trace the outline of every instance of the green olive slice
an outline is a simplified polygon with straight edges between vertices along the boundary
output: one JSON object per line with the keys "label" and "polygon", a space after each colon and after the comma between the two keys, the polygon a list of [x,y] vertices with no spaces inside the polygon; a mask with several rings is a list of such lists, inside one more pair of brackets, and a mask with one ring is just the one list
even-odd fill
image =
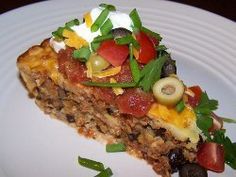
{"label": "green olive slice", "polygon": [[153,89],[153,93],[158,102],[164,105],[171,106],[175,105],[176,104],[180,101],[183,95],[184,91],[184,86],[182,82],[178,79],[174,77],[166,77],[159,80],[154,84]]}
{"label": "green olive slice", "polygon": [[89,59],[89,60],[87,61],[91,63],[92,71],[94,72],[98,72],[102,71],[102,70],[107,68],[110,64],[103,58],[99,55],[95,54],[92,54]]}

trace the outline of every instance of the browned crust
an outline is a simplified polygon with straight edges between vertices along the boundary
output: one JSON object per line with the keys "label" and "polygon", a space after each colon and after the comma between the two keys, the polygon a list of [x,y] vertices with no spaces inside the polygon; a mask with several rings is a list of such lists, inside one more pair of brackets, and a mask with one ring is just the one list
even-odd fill
{"label": "browned crust", "polygon": [[186,146],[189,142],[181,142],[176,140],[169,131],[163,130],[158,122],[147,117],[137,118],[120,114],[116,107],[111,104],[107,104],[97,98],[92,88],[83,86],[79,84],[76,85],[71,83],[67,80],[57,71],[58,76],[56,82],[50,75],[47,69],[40,65],[40,68],[33,64],[45,60],[57,60],[57,55],[51,48],[49,44],[49,39],[45,39],[40,45],[35,45],[18,57],[17,64],[21,76],[30,94],[32,94],[38,106],[46,113],[57,119],[61,120],[73,127],[76,128],[79,133],[91,138],[105,137],[108,142],[119,141],[124,142],[127,146],[128,151],[138,157],[144,159],[153,166],[155,171],[163,176],[170,176],[171,168],[167,155],[171,149],[179,148],[183,149],[183,153],[186,159],[190,161],[195,161],[195,149],[187,149]]}

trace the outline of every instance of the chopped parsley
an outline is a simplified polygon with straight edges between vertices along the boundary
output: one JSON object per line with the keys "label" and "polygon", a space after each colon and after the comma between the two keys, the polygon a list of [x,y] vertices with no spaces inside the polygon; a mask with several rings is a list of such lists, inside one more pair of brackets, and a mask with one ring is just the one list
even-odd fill
{"label": "chopped parsley", "polygon": [[197,126],[201,129],[203,133],[206,137],[211,138],[209,137],[209,133],[208,131],[209,129],[212,125],[213,124],[213,120],[211,116],[212,112],[217,109],[218,105],[218,101],[213,99],[209,99],[209,98],[206,92],[203,92],[201,95],[201,99],[199,104],[194,108],[194,111],[197,117]]}
{"label": "chopped parsley", "polygon": [[145,92],[147,92],[151,90],[154,83],[160,79],[161,73],[162,68],[165,62],[169,56],[167,55],[165,55],[151,61],[146,65],[144,67],[141,71],[141,73],[139,85]]}
{"label": "chopped parsley", "polygon": [[234,169],[236,169],[236,145],[233,143],[232,142],[229,137],[225,135],[225,130],[218,130],[214,132],[213,136],[214,137],[210,140],[219,144],[222,144],[224,146],[225,156],[225,160],[226,164],[227,164]]}

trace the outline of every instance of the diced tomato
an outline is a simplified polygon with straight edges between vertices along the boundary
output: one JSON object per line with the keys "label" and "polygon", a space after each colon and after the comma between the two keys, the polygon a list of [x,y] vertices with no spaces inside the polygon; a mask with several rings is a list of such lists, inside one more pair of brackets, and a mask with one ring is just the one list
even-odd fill
{"label": "diced tomato", "polygon": [[114,40],[105,40],[107,41],[103,41],[97,51],[97,53],[105,59],[114,66],[121,66],[122,64],[127,58],[129,54],[129,49],[127,45],[120,45],[116,44]]}
{"label": "diced tomato", "polygon": [[153,101],[153,96],[152,98],[151,94],[141,91],[143,90],[137,89],[129,89],[125,91],[126,92],[118,97],[117,96],[116,102],[121,113],[128,114],[132,115],[136,117],[141,117],[145,115],[149,110]]}
{"label": "diced tomato", "polygon": [[147,63],[151,60],[155,58],[156,56],[155,45],[154,47],[153,41],[151,41],[149,37],[143,32],[140,32],[136,34],[136,39],[140,45],[138,58],[136,59],[141,63],[145,64]]}
{"label": "diced tomato", "polygon": [[201,145],[200,146],[197,153],[197,161],[199,164],[200,165],[209,170],[211,170],[217,172],[223,172],[225,167],[224,162],[224,149],[222,145],[216,143],[210,142],[206,142],[208,143],[204,143]]}
{"label": "diced tomato", "polygon": [[191,86],[193,87],[189,87],[189,88],[194,94],[193,98],[192,96],[188,96],[188,102],[190,105],[191,106],[194,108],[195,107],[198,105],[201,99],[202,90],[201,90],[200,86]]}
{"label": "diced tomato", "polygon": [[86,66],[82,63],[74,59],[73,59],[72,55],[73,49],[67,48],[69,49],[64,50],[60,50],[58,56],[59,71],[65,75],[72,83],[79,83],[79,82],[88,80],[87,76],[86,75]]}

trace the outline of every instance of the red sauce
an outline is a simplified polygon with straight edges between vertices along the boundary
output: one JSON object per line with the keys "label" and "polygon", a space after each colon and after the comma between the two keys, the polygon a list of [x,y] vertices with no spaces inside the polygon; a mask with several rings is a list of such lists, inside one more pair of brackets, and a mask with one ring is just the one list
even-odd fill
{"label": "red sauce", "polygon": [[114,79],[118,82],[131,82],[133,80],[132,77],[132,76],[128,60],[124,63],[123,64],[121,68],[121,70],[116,76],[115,74]]}
{"label": "red sauce", "polygon": [[80,82],[89,80],[86,75],[86,68],[85,64],[82,63],[74,59],[73,59],[72,55],[73,49],[69,48],[65,50],[60,50],[58,54],[58,57],[59,71],[64,74],[66,78],[67,78],[73,83],[78,83]]}
{"label": "red sauce", "polygon": [[94,87],[93,93],[95,96],[97,98],[104,101],[105,102],[109,104],[113,102],[114,102],[114,100],[116,96],[111,88],[104,88],[98,87]]}
{"label": "red sauce", "polygon": [[121,113],[129,114],[138,117],[143,117],[148,112],[151,107],[152,102],[154,101],[153,96],[149,93],[147,93],[139,89],[127,89],[124,94],[121,95],[117,97],[115,101]]}
{"label": "red sauce", "polygon": [[[153,98],[152,94],[144,92],[140,89],[133,88],[131,89],[125,89],[125,91],[122,95],[116,96],[111,88],[106,88],[94,87],[93,93],[96,98],[102,100],[108,104],[112,103],[117,105],[120,113],[132,115],[136,117],[143,117],[149,110],[154,99]],[[65,77],[69,79],[73,83],[77,83],[89,80],[86,75],[86,68],[85,64],[79,61],[74,59],[72,56],[73,48],[67,48],[69,49],[59,51],[58,56],[59,71],[64,74]],[[121,72],[114,76],[111,76],[118,82],[132,82],[132,76],[128,60],[122,65]],[[109,82],[109,77],[106,78],[98,79],[97,82]]]}

